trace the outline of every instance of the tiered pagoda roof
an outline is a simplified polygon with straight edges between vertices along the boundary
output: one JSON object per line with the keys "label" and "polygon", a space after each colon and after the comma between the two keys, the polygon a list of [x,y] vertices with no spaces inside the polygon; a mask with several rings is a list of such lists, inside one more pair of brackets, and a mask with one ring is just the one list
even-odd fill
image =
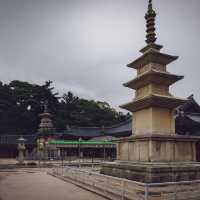
{"label": "tiered pagoda roof", "polygon": [[177,58],[178,60],[178,56],[174,56],[162,53],[153,48],[152,48],[149,46],[147,46],[147,51],[145,51],[143,55],[134,61],[127,65],[127,66],[131,68],[138,69],[150,63],[154,63],[158,64],[167,65],[176,60]]}
{"label": "tiered pagoda roof", "polygon": [[186,99],[176,98],[172,96],[156,95],[150,95],[143,98],[135,100],[126,104],[119,106],[122,108],[128,110],[132,112],[135,112],[139,110],[151,107],[157,107],[164,108],[173,109],[182,104],[185,103]]}
{"label": "tiered pagoda roof", "polygon": [[169,86],[178,81],[184,78],[184,76],[181,76],[169,73],[170,72],[165,72],[152,69],[142,74],[137,76],[137,77],[130,81],[122,85],[124,85],[124,86],[135,90],[144,86],[151,83],[157,84],[161,84],[164,85]]}

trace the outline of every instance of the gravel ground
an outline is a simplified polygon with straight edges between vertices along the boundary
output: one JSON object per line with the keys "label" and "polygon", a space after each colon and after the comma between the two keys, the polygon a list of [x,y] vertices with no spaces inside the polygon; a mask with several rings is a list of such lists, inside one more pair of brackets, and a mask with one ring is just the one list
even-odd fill
{"label": "gravel ground", "polygon": [[104,200],[106,199],[95,194],[80,188],[72,184],[68,183],[56,178],[49,175],[44,171],[46,170],[41,171],[36,169],[20,169],[16,170],[12,170],[8,171],[0,172],[0,200]]}

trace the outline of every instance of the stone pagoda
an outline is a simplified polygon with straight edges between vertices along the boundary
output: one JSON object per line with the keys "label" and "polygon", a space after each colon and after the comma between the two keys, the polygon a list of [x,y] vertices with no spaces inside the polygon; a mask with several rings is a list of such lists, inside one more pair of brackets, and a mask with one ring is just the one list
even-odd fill
{"label": "stone pagoda", "polygon": [[118,141],[117,148],[117,160],[112,163],[103,163],[101,172],[108,175],[116,176],[147,183],[162,182],[167,182],[200,179],[200,166],[196,161],[196,143],[198,138],[187,136],[180,136],[175,133],[175,128],[174,109],[185,102],[185,99],[174,97],[169,91],[169,87],[176,82],[184,78],[181,76],[168,72],[167,65],[174,61],[179,57],[166,54],[161,52],[163,46],[156,44],[155,21],[156,13],[152,6],[152,0],[149,0],[148,10],[145,16],[147,32],[146,37],[146,46],[139,51],[143,54],[134,61],[127,65],[129,67],[137,70],[137,77],[123,85],[127,87],[136,90],[134,99],[129,103],[123,105],[120,107],[133,113],[133,117],[132,136],[128,138],[123,138]]}
{"label": "stone pagoda", "polygon": [[47,137],[53,134],[55,130],[54,126],[53,128],[52,117],[53,117],[51,113],[49,111],[48,107],[48,103],[46,100],[44,103],[44,112],[38,116],[42,119],[41,120],[38,131],[39,135],[39,136],[43,137]]}

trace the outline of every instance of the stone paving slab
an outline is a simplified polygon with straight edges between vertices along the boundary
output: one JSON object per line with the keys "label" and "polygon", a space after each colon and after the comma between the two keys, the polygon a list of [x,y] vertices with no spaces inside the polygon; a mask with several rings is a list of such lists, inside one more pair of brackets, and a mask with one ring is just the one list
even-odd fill
{"label": "stone paving slab", "polygon": [[11,172],[0,172],[0,200],[57,200],[104,200],[106,199],[93,193],[80,188],[74,185],[53,177],[49,175],[44,171],[30,169],[22,170],[23,169]]}

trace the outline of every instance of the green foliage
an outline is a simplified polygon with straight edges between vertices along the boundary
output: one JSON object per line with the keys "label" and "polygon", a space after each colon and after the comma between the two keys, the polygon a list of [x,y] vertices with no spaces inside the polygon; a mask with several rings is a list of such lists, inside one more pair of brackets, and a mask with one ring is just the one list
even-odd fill
{"label": "green foliage", "polygon": [[54,89],[51,81],[47,81],[42,85],[33,84],[16,80],[4,85],[1,81],[0,84],[0,134],[32,134],[37,132],[39,123],[40,121],[39,114],[43,112],[43,103],[47,100],[49,105],[49,109],[54,117],[54,125],[57,129],[57,131],[61,131],[65,129],[67,125],[74,126],[109,126],[123,121],[130,117],[128,114],[126,115],[111,108],[109,104],[106,102],[82,99],[76,96],[71,92],[66,93],[60,98],[58,97],[58,93],[54,93]]}
{"label": "green foliage", "polygon": [[58,99],[56,94],[53,94],[53,88],[51,88],[51,81],[47,82],[43,85],[40,86],[35,84],[31,84],[27,82],[17,81],[11,81],[8,85],[0,83],[0,134],[31,134],[36,132],[40,121],[38,116],[43,110],[42,106],[43,102],[47,99],[50,105],[53,109],[52,112],[56,112],[56,107],[58,107]]}

